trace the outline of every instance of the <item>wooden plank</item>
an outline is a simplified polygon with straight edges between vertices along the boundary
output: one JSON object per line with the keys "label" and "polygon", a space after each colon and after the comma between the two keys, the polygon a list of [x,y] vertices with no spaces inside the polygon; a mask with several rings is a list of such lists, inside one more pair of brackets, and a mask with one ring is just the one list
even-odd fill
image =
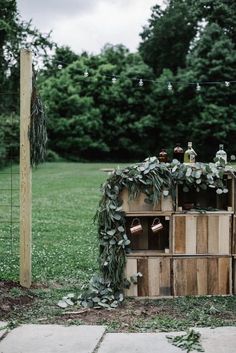
{"label": "wooden plank", "polygon": [[160,294],[160,258],[148,258],[148,272],[149,280],[148,278],[149,296],[152,297],[159,296]]}
{"label": "wooden plank", "polygon": [[208,258],[208,266],[207,270],[208,282],[208,294],[210,295],[219,294],[219,285],[218,266],[218,259],[217,257],[215,258]]}
{"label": "wooden plank", "polygon": [[165,196],[167,197],[162,196],[161,203],[161,211],[164,212],[173,211],[173,201],[171,196]]}
{"label": "wooden plank", "polygon": [[187,215],[186,218],[186,248],[185,250],[186,254],[196,254],[196,221],[197,217],[192,215]]}
{"label": "wooden plank", "polygon": [[22,49],[20,55],[20,284],[24,287],[28,288],[31,286],[32,274],[31,266],[32,246],[32,174],[30,160],[30,143],[28,134],[29,130],[31,113],[32,74],[32,53],[26,49]]}
{"label": "wooden plank", "polygon": [[211,254],[218,254],[219,252],[219,215],[217,216],[210,215],[212,216],[208,216],[208,253]]}
{"label": "wooden plank", "polygon": [[233,224],[232,229],[232,254],[236,254],[236,217],[234,214],[232,221]]}
{"label": "wooden plank", "polygon": [[187,282],[186,295],[196,295],[198,294],[197,285],[197,259],[195,258],[187,258],[189,259],[185,259],[186,280]]}
{"label": "wooden plank", "polygon": [[[130,281],[130,277],[134,275],[138,272],[137,269],[137,259],[133,258],[127,258],[125,274],[126,278]],[[126,289],[126,296],[131,296],[136,297],[138,294],[137,287],[138,289],[137,284],[131,283],[130,288]]]}
{"label": "wooden plank", "polygon": [[142,275],[142,277],[138,277],[138,296],[148,296],[149,294],[149,281],[148,276],[149,278],[148,271],[148,259],[146,258],[141,258],[137,260],[137,271],[141,273]]}
{"label": "wooden plank", "polygon": [[201,216],[197,216],[196,233],[196,253],[199,254],[207,254],[208,252],[208,217],[204,215],[199,215]]}
{"label": "wooden plank", "polygon": [[219,254],[230,254],[230,219],[231,217],[227,215],[222,215],[220,216],[219,217]]}
{"label": "wooden plank", "polygon": [[236,258],[233,258],[233,277],[232,275],[233,281],[233,292],[236,296]]}
{"label": "wooden plank", "polygon": [[184,254],[185,252],[186,234],[185,235],[186,230],[186,226],[185,225],[186,221],[186,217],[184,216],[175,216],[174,219],[174,252],[178,254]]}
{"label": "wooden plank", "polygon": [[219,275],[219,294],[223,294],[222,295],[226,294],[230,294],[231,290],[230,289],[230,280],[229,282],[230,276],[230,259],[228,258],[220,258],[218,259]]}
{"label": "wooden plank", "polygon": [[160,295],[163,296],[167,296],[171,295],[171,274],[170,261],[170,257],[163,257],[161,258],[160,259]]}
{"label": "wooden plank", "polygon": [[134,212],[144,212],[161,211],[161,202],[155,205],[150,204],[144,201],[148,197],[143,193],[139,193],[137,197],[135,199],[131,199],[129,196],[128,189],[124,188],[120,194],[120,199],[122,202],[122,207],[123,211],[127,213]]}
{"label": "wooden plank", "polygon": [[185,259],[181,258],[176,258],[174,259],[173,260],[173,264],[174,284],[174,296],[177,296],[186,295],[187,291],[187,287],[186,268],[186,263]]}
{"label": "wooden plank", "polygon": [[197,294],[200,295],[207,295],[208,291],[207,272],[207,265],[208,259],[206,258],[198,258],[197,261]]}

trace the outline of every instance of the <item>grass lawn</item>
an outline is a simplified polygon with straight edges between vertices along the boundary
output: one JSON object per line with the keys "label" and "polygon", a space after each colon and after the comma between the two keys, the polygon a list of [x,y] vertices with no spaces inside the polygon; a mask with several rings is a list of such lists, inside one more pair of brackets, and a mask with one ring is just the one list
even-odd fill
{"label": "grass lawn", "polygon": [[[55,281],[62,284],[69,283],[79,286],[91,277],[97,267],[97,246],[96,227],[93,222],[100,196],[100,185],[105,181],[107,174],[101,171],[101,168],[118,166],[113,164],[52,163],[47,163],[33,171],[33,212],[32,227],[33,247],[32,260],[33,282],[42,282]],[[0,275],[2,279],[18,280],[19,244],[18,224],[13,224],[13,240],[9,230],[9,224],[3,224],[0,229],[1,249],[0,266],[1,270]],[[6,174],[0,174],[0,189],[8,189],[10,176]],[[10,219],[10,207],[1,207],[0,212],[0,217]],[[0,200],[0,204],[6,203],[10,204],[10,191],[6,190]],[[19,185],[19,176],[14,174],[14,188],[17,189]],[[19,215],[19,209],[14,206],[12,218],[16,219]],[[20,204],[17,197],[18,191],[14,191],[14,205]],[[9,169],[1,171],[7,173]],[[15,166],[14,171],[18,171]]]}
{"label": "grass lawn", "polygon": [[[79,293],[83,284],[87,282],[97,269],[97,260],[98,252],[96,228],[93,221],[100,197],[100,185],[105,181],[107,174],[100,169],[116,167],[116,164],[96,164],[62,163],[47,163],[33,171],[33,247],[32,262],[34,286],[29,290],[25,290],[8,280],[18,281],[19,264],[19,227],[16,222],[11,229],[8,223],[0,223],[0,319],[10,321],[12,325],[24,322],[41,323],[53,322],[71,324],[91,323],[108,325],[110,331],[131,331],[180,330],[193,325],[209,326],[236,325],[236,297],[227,297],[193,298],[189,297],[151,301],[137,301],[127,300],[125,306],[113,311],[104,310],[96,311],[91,310],[87,313],[75,315],[65,314],[62,309],[56,306],[57,301],[69,292]],[[19,175],[14,173],[12,182],[8,173],[9,168],[0,171],[0,190],[0,204],[0,216],[1,220],[17,219],[19,215],[19,208],[6,206],[10,204],[11,197],[15,206],[19,206],[18,194],[19,180]],[[8,190],[12,183],[14,190],[11,194]],[[77,306],[69,310],[80,310]],[[17,172],[16,166],[13,172]]]}

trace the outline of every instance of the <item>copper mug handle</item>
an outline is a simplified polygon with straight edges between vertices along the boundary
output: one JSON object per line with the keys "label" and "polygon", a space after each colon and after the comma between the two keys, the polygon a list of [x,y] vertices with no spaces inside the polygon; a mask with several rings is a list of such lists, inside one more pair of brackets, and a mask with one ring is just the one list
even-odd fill
{"label": "copper mug handle", "polygon": [[[134,218],[132,221],[130,229],[130,233],[133,234],[141,232],[143,229],[140,221],[139,218]],[[135,224],[134,226],[135,222],[139,223],[136,226]]]}
{"label": "copper mug handle", "polygon": [[155,218],[153,221],[152,225],[151,226],[152,232],[155,233],[156,233],[163,229],[163,227],[162,223],[161,223],[159,218]]}

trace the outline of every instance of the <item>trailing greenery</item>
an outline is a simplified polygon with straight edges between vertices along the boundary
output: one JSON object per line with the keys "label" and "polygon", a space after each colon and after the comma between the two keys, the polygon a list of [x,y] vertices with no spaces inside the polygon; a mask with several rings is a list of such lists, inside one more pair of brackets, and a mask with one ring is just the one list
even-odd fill
{"label": "trailing greenery", "polygon": [[33,82],[33,86],[31,100],[31,111],[30,128],[29,132],[30,146],[30,151],[31,165],[36,166],[44,161],[46,157],[47,131],[46,117],[44,107],[41,99],[37,91],[36,85],[36,81],[34,78]]}
{"label": "trailing greenery", "polygon": [[152,157],[146,159],[143,163],[139,163],[123,169],[116,169],[102,187],[102,196],[96,216],[98,224],[99,252],[99,265],[100,273],[99,277],[95,276],[90,282],[89,288],[82,294],[81,303],[84,306],[99,306],[113,304],[114,300],[118,306],[117,296],[122,293],[125,286],[129,286],[129,279],[124,279],[124,270],[126,258],[125,254],[131,252],[129,247],[130,241],[126,233],[125,224],[125,214],[122,208],[122,203],[120,196],[123,189],[127,187],[130,199],[135,199],[140,193],[144,193],[147,197],[145,201],[154,205],[158,203],[162,196],[166,196],[170,195],[175,203],[175,195],[176,185],[183,185],[183,191],[188,192],[190,187],[194,187],[198,193],[201,189],[214,188],[217,194],[227,193],[224,177],[225,171],[234,175],[234,171],[232,167],[225,165],[224,160],[216,160],[215,163],[197,163],[193,165],[189,165],[183,164],[176,160],[171,163],[160,163],[156,157]]}
{"label": "trailing greenery", "polygon": [[187,353],[192,352],[190,351],[204,352],[204,350],[201,344],[200,340],[201,334],[191,329],[190,331],[189,329],[185,335],[179,335],[174,337],[170,336],[167,336],[168,341],[174,345],[182,349],[182,350],[186,350]]}

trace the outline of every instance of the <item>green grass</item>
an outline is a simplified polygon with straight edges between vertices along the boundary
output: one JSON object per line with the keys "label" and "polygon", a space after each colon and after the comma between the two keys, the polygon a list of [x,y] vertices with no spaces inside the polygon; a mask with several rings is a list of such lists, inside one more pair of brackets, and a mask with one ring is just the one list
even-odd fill
{"label": "green grass", "polygon": [[[47,163],[33,171],[33,208],[32,231],[33,241],[32,266],[33,282],[44,282],[55,281],[63,284],[68,283],[79,286],[89,279],[96,270],[98,253],[96,227],[93,222],[100,197],[100,185],[105,181],[107,174],[101,171],[101,168],[118,166],[116,164],[60,163]],[[19,280],[19,228],[16,223],[13,228],[13,241],[10,232],[9,225],[0,224],[0,278],[4,279]],[[10,185],[10,176],[6,174],[0,174],[0,189],[7,189]],[[10,192],[5,191],[0,198],[0,204],[10,203]],[[5,219],[9,219],[10,207],[1,207],[0,216]],[[15,174],[13,183],[15,188],[19,188],[19,176]],[[14,191],[14,203],[19,204],[17,191]],[[19,217],[18,208],[13,208],[14,218]],[[0,173],[6,173],[10,171],[7,167]],[[18,171],[16,166],[13,171]]]}

